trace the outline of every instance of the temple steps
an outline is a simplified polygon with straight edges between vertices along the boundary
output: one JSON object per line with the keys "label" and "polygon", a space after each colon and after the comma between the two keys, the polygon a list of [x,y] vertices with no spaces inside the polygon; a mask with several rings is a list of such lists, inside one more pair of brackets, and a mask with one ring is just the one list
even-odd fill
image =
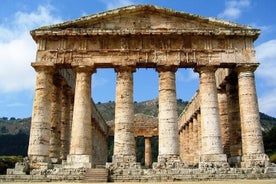
{"label": "temple steps", "polygon": [[83,180],[81,181],[85,183],[91,183],[89,182],[93,183],[106,182],[108,181],[108,170],[104,168],[92,168],[87,170]]}

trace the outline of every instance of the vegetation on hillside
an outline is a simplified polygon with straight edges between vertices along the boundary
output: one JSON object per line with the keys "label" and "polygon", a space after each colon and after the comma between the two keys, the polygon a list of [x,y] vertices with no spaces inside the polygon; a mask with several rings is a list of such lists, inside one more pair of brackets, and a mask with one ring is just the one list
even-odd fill
{"label": "vegetation on hillside", "polygon": [[[141,113],[152,116],[157,117],[158,115],[158,100],[157,98],[155,99],[149,100],[141,102],[134,102],[135,113]],[[108,121],[113,120],[115,116],[115,103],[114,101],[110,101],[106,103],[104,103],[98,102],[96,105],[105,120]],[[178,99],[177,102],[177,107],[178,115],[182,114],[181,113],[184,109],[188,102],[181,100],[183,99]]]}
{"label": "vegetation on hillside", "polygon": [[270,157],[270,161],[274,163],[276,163],[276,126],[272,127],[268,132],[263,132],[263,136],[264,146],[266,154],[268,154]]}
{"label": "vegetation on hillside", "polygon": [[14,168],[15,164],[15,163],[20,162],[24,161],[23,160],[23,157],[21,156],[0,156],[0,174],[6,174],[6,169],[9,168]]}

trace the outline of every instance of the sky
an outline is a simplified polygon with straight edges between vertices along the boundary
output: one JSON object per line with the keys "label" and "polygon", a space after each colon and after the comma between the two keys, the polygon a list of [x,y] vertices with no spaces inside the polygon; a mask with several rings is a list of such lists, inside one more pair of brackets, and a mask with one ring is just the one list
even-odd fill
{"label": "sky", "polygon": [[[214,17],[261,29],[262,33],[255,42],[256,57],[260,65],[255,73],[255,77],[260,111],[276,118],[276,73],[276,31],[276,0],[270,0],[169,0],[78,0],[1,0],[0,11],[0,117],[8,117],[23,118],[31,116],[34,93],[36,74],[30,63],[35,62],[36,48],[36,44],[32,39],[29,32],[34,29],[43,26],[62,22],[124,6],[138,4],[150,4],[179,11],[200,15],[206,17]],[[113,69],[98,69],[96,73],[92,75],[92,96],[95,102],[102,102],[115,101],[115,92],[116,74]],[[158,73],[152,69],[138,69],[134,74],[134,101],[140,102],[158,97]],[[182,99],[187,101],[191,99],[198,88],[198,74],[194,73],[191,69],[179,69],[176,74],[177,99]]]}

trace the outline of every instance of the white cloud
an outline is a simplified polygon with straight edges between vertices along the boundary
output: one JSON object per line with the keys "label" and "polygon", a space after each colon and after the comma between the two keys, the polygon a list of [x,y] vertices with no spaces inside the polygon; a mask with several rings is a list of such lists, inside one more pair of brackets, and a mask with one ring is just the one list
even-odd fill
{"label": "white cloud", "polygon": [[229,0],[231,1],[226,1],[225,8],[223,12],[218,15],[218,17],[227,19],[234,20],[240,17],[243,9],[249,7],[250,5],[250,0]]}
{"label": "white cloud", "polygon": [[276,110],[275,112],[276,106],[276,77],[275,73],[276,69],[276,40],[272,40],[265,42],[256,47],[256,54],[257,60],[261,63],[259,67],[256,72],[256,76],[260,78],[263,82],[263,86],[264,84],[266,88],[266,90],[261,97],[260,95],[259,101],[260,111],[270,115],[276,116]]}
{"label": "white cloud", "polygon": [[27,89],[33,89],[35,82],[35,73],[30,64],[35,61],[36,47],[35,43],[32,39],[29,33],[30,30],[43,25],[52,24],[60,21],[60,19],[55,17],[51,14],[52,8],[49,6],[39,6],[37,10],[33,12],[28,13],[24,12],[18,12],[14,14],[13,20],[9,20],[10,25],[0,24],[0,29],[1,33],[0,38],[0,61],[1,65],[0,70],[0,85],[1,87],[0,92],[12,92],[19,91]]}
{"label": "white cloud", "polygon": [[275,90],[269,91],[265,94],[259,98],[259,101],[260,111],[272,116],[276,117],[276,110],[275,112],[276,106],[276,88],[273,89]]}
{"label": "white cloud", "polygon": [[256,55],[258,62],[260,62],[261,63],[257,71],[256,72],[257,75],[263,79],[264,79],[268,86],[269,85],[274,86],[276,90],[276,77],[275,73],[276,69],[276,40],[271,40],[264,43],[263,43],[256,47]]}
{"label": "white cloud", "polygon": [[107,0],[101,0],[106,6],[106,7],[108,10],[120,7],[129,5],[134,4],[134,2],[130,0],[111,0],[105,1]]}

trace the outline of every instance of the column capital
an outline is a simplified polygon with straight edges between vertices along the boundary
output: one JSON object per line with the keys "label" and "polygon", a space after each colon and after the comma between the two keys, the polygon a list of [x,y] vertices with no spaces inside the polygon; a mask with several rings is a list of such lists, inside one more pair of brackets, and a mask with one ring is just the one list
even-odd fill
{"label": "column capital", "polygon": [[75,71],[78,72],[92,73],[90,74],[95,73],[96,73],[96,68],[94,66],[80,65],[76,65],[78,66],[73,66]]}
{"label": "column capital", "polygon": [[210,66],[196,66],[194,69],[194,71],[200,73],[211,72],[215,72],[217,70],[218,66],[212,65]]}
{"label": "column capital", "polygon": [[171,71],[172,72],[176,72],[178,68],[178,66],[174,65],[159,65],[156,67],[156,71],[160,73],[160,72]]}
{"label": "column capital", "polygon": [[136,67],[132,65],[116,65],[114,68],[114,69],[116,73],[121,72],[128,71],[132,73],[136,71]]}
{"label": "column capital", "polygon": [[30,64],[32,65],[31,66],[35,69],[36,72],[41,71],[48,71],[50,73],[54,73],[56,68],[55,69],[55,65],[53,63],[41,62],[34,62]]}
{"label": "column capital", "polygon": [[256,63],[252,64],[240,64],[236,66],[236,70],[238,73],[243,72],[248,72],[246,71],[254,72],[257,68],[259,65],[259,63]]}

